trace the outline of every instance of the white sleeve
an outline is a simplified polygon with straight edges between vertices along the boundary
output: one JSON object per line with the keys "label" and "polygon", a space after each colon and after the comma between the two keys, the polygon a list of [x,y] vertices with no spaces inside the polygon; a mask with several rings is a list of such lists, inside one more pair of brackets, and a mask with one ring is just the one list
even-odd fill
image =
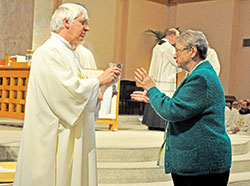
{"label": "white sleeve", "polygon": [[155,46],[152,53],[152,55],[149,71],[149,76],[153,77],[155,76],[155,72],[159,71],[155,68],[158,66],[157,63],[157,56],[159,55],[159,51],[157,47],[158,46]]}
{"label": "white sleeve", "polygon": [[217,54],[216,53],[214,49],[207,49],[209,50],[207,58],[207,61],[208,59],[210,63],[213,67],[217,75],[218,76],[219,76],[220,70],[220,65]]}
{"label": "white sleeve", "polygon": [[177,68],[177,64],[174,58],[174,52],[175,52],[173,47],[168,46],[168,48],[167,46],[163,53],[163,56],[162,57],[165,62],[166,60],[166,64],[169,63]]}

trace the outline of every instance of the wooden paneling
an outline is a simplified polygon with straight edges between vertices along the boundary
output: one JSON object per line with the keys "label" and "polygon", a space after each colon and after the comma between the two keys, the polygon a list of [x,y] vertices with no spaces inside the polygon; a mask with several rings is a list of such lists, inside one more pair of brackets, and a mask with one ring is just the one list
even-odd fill
{"label": "wooden paneling", "polygon": [[18,66],[14,67],[10,66],[1,66],[0,69],[0,117],[5,118],[12,118],[24,120],[24,111],[25,107],[26,95],[27,88],[30,69],[31,68],[27,65],[28,66]]}

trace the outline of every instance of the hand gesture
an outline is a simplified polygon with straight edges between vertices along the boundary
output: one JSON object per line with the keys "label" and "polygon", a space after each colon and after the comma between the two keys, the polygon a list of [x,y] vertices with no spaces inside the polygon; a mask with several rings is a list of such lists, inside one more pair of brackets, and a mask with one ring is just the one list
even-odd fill
{"label": "hand gesture", "polygon": [[137,68],[135,72],[135,79],[137,83],[138,84],[146,90],[147,90],[155,86],[155,82],[153,80],[148,74],[146,70],[144,68],[140,67],[141,68]]}
{"label": "hand gesture", "polygon": [[148,103],[150,101],[148,97],[146,96],[146,92],[142,91],[135,91],[130,95],[132,100],[140,101]]}

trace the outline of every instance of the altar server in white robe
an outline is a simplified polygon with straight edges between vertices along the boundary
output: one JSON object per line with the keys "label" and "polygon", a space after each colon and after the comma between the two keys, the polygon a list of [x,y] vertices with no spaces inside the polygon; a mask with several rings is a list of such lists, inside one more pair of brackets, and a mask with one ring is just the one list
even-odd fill
{"label": "altar server in white robe", "polygon": [[207,59],[205,60],[208,60],[212,66],[215,71],[217,75],[218,76],[219,76],[220,70],[220,65],[217,54],[215,50],[209,47],[208,48],[207,55]]}
{"label": "altar server in white robe", "polygon": [[109,68],[102,74],[95,79],[87,79],[81,66],[73,53],[73,44],[75,40],[83,39],[86,33],[89,29],[87,22],[88,18],[86,9],[79,5],[67,3],[69,4],[63,4],[56,9],[51,20],[51,27],[52,35],[44,44],[35,51],[33,57],[28,86],[23,133],[19,153],[14,183],[14,186],[97,186],[95,131],[94,123],[98,108],[100,97],[98,97],[100,87],[109,86],[120,74],[120,69],[116,67]]}
{"label": "altar server in white robe", "polygon": [[[176,88],[176,73],[182,70],[178,69],[177,65],[173,57],[175,52],[175,48],[173,46],[175,43],[174,37],[179,35],[179,31],[174,28],[172,28],[167,31],[166,36],[165,38],[164,38],[155,46],[153,50],[151,62],[149,70],[149,74],[154,80],[156,84],[156,87],[168,96],[171,98]],[[146,103],[144,109],[144,111],[142,123],[147,125],[149,129],[158,130],[164,130],[166,125],[164,120],[159,116],[155,112],[151,106],[150,103]]]}
{"label": "altar server in white robe", "polygon": [[80,44],[75,44],[75,48],[76,47],[74,51],[75,54],[81,64],[83,68],[92,69],[97,69],[94,57],[91,51],[87,48]]}
{"label": "altar server in white robe", "polygon": [[156,87],[168,96],[172,97],[173,94],[176,88],[176,73],[181,71],[182,70],[178,69],[177,65],[173,57],[175,52],[175,48],[172,46],[175,44],[174,37],[179,35],[179,31],[174,28],[167,30],[167,33],[166,38],[164,38],[155,46],[153,50],[151,62],[149,70],[149,75],[153,78],[156,83]]}

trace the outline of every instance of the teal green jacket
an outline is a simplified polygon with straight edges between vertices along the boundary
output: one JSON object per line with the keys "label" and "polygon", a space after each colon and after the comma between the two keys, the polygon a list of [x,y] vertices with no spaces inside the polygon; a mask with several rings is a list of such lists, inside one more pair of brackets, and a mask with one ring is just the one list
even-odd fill
{"label": "teal green jacket", "polygon": [[164,119],[169,122],[166,139],[165,158],[165,173],[175,173],[181,175],[197,175],[215,173],[221,173],[229,170],[231,166],[231,161],[232,157],[231,152],[231,143],[225,129],[224,118],[225,101],[223,88],[215,72],[209,62],[205,61],[197,66],[192,73],[185,78],[175,92],[172,98],[169,97],[162,93],[155,87],[153,87],[147,91],[147,95],[149,98],[152,106],[157,113]]}

